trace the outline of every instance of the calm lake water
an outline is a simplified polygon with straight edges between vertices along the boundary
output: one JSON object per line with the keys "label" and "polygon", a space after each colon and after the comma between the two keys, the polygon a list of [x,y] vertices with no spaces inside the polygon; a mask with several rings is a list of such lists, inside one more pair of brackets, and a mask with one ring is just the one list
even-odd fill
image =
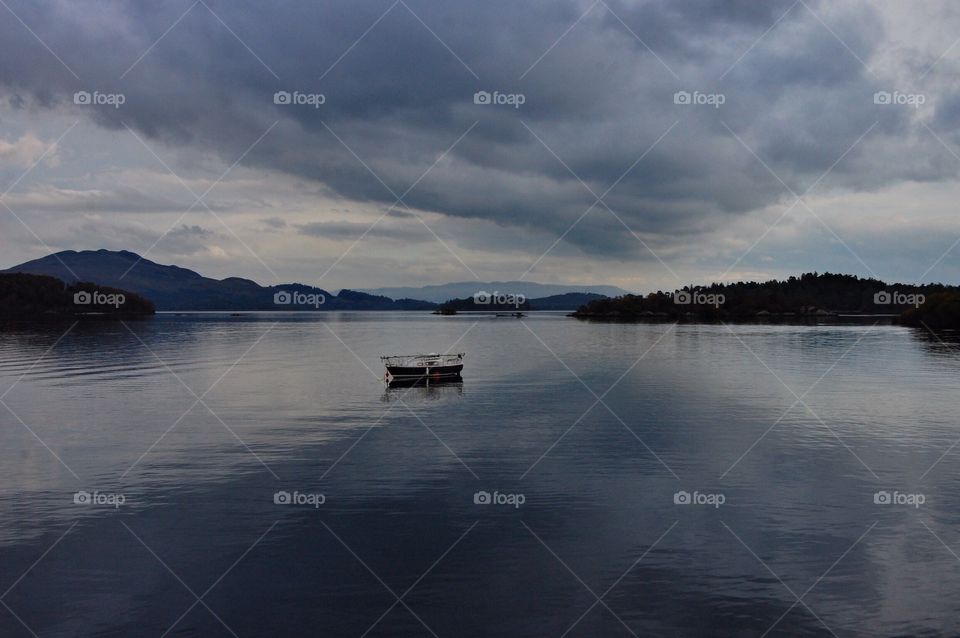
{"label": "calm lake water", "polygon": [[[569,636],[956,635],[960,631],[960,445],[960,354],[955,340],[888,325],[769,326],[589,324],[554,314],[535,314],[524,320],[403,313],[163,315],[129,323],[83,322],[64,335],[67,326],[8,328],[0,337],[0,506],[0,636]],[[384,387],[379,354],[450,350],[467,352],[463,384],[392,390]]]}

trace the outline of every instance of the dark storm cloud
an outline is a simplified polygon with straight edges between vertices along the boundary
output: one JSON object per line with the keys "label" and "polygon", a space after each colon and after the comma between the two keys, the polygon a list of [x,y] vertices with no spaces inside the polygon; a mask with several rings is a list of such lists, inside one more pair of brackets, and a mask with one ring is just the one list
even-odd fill
{"label": "dark storm cloud", "polygon": [[[318,181],[345,199],[390,204],[430,169],[403,201],[413,208],[561,234],[609,188],[605,201],[636,233],[660,236],[707,232],[736,216],[790,197],[778,177],[798,194],[819,178],[864,132],[871,131],[819,187],[870,188],[897,179],[942,179],[958,169],[945,157],[904,163],[904,152],[926,156],[935,140],[918,141],[914,109],[873,104],[874,92],[894,89],[866,69],[883,38],[883,26],[869,3],[713,0],[588,3],[570,1],[465,3],[446,0],[366,1],[322,3],[280,2],[59,3],[23,0],[10,6],[61,58],[72,74],[15,19],[0,20],[0,84],[27,109],[69,108],[115,130],[127,124],[150,140],[219,154],[229,165],[277,122],[242,162]],[[637,248],[627,229],[598,205],[566,239],[587,251],[628,252]],[[74,91],[123,93],[123,106],[73,106]],[[522,106],[473,104],[477,90],[524,94]],[[674,104],[676,91],[724,94],[722,107]],[[277,91],[323,94],[323,104],[274,104]],[[300,226],[300,231],[348,235],[355,228]],[[937,111],[947,125],[956,119],[956,98]],[[776,177],[751,154],[756,151]],[[468,135],[440,158],[469,129]]]}

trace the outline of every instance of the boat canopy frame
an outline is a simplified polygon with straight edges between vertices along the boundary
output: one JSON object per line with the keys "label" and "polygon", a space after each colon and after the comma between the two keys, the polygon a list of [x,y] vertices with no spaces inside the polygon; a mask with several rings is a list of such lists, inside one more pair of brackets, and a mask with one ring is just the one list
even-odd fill
{"label": "boat canopy frame", "polygon": [[384,364],[389,367],[429,368],[458,365],[462,363],[465,353],[440,354],[434,353],[424,354],[402,355],[389,355],[380,357]]}

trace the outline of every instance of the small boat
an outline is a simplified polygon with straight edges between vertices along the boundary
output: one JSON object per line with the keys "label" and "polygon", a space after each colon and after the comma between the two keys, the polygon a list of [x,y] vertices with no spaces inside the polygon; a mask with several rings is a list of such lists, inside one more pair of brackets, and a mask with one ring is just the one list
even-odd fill
{"label": "small boat", "polygon": [[420,379],[433,380],[459,378],[463,368],[463,359],[466,353],[448,354],[440,354],[432,353],[427,354],[380,356],[386,367],[385,379],[388,383],[397,380],[416,380]]}

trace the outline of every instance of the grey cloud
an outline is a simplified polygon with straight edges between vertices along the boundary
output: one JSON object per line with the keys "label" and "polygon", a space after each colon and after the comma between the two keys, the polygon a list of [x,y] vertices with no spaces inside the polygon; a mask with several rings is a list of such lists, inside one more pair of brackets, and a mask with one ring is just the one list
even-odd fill
{"label": "grey cloud", "polygon": [[[463,64],[402,5],[396,5],[357,46],[335,62],[391,4],[362,0],[330,4],[231,2],[208,3],[242,40],[242,44],[199,4],[124,77],[123,72],[191,5],[187,2],[155,5],[79,3],[68,13],[57,3],[20,0],[11,6],[81,76],[78,82],[13,19],[0,23],[0,84],[16,95],[31,95],[27,108],[66,108],[117,131],[126,123],[150,139],[201,152],[213,151],[231,164],[276,121],[280,123],[244,157],[243,163],[317,181],[344,199],[388,205],[409,187],[476,121],[476,127],[403,198],[413,208],[560,235],[593,203],[598,195],[624,176],[605,199],[631,230],[652,236],[682,238],[716,229],[734,217],[778,202],[790,195],[779,179],[799,193],[828,170],[872,124],[876,127],[818,188],[868,189],[900,180],[956,177],[958,166],[938,159],[904,163],[904,152],[927,158],[940,144],[917,126],[914,110],[874,106],[872,93],[887,88],[847,48],[869,64],[879,52],[884,26],[872,4],[771,1],[611,2],[597,6],[521,79],[523,75],[591,5],[582,2],[486,3],[410,0],[409,5],[462,60]],[[566,238],[587,253],[632,255],[638,244],[630,232],[599,206]],[[69,99],[79,89],[123,92],[128,100],[121,108],[75,107]],[[677,90],[725,93],[723,108],[675,105],[672,97]],[[478,89],[525,93],[522,108],[472,104]],[[324,93],[326,101],[320,108],[272,103],[275,90]],[[347,236],[363,224],[327,222],[297,227],[305,234]],[[940,89],[951,66],[946,60],[927,80],[932,93]],[[788,8],[791,13],[728,73],[720,78]],[[948,101],[938,108],[938,125],[948,126],[956,110]],[[622,174],[675,122],[675,128],[629,172]],[[96,24],[82,18],[85,9],[98,16]]]}
{"label": "grey cloud", "polygon": [[414,222],[415,227],[401,227],[389,225],[384,221],[375,224],[344,221],[330,221],[328,222],[314,222],[295,225],[299,232],[304,235],[321,238],[339,240],[344,239],[355,240],[366,233],[366,237],[399,240],[409,243],[434,241],[433,237],[418,223]]}

